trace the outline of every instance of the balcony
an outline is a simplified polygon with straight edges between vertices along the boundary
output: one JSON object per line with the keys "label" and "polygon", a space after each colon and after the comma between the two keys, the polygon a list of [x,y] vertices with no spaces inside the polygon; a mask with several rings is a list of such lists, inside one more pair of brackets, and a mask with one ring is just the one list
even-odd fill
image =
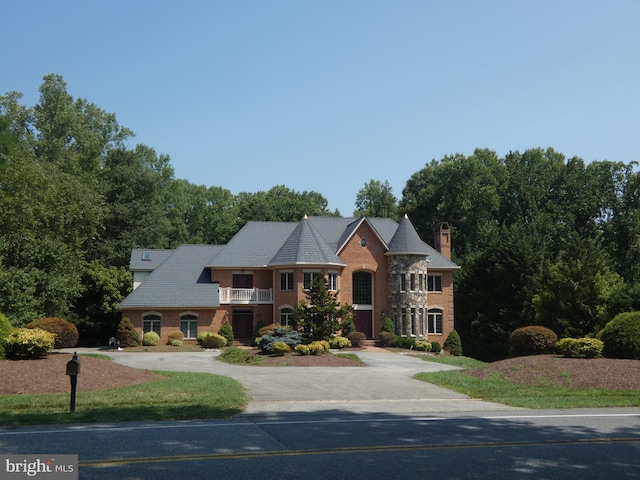
{"label": "balcony", "polygon": [[219,289],[220,300],[220,304],[241,304],[245,305],[264,304],[269,304],[273,303],[273,298],[272,289],[246,288],[235,288],[228,287]]}

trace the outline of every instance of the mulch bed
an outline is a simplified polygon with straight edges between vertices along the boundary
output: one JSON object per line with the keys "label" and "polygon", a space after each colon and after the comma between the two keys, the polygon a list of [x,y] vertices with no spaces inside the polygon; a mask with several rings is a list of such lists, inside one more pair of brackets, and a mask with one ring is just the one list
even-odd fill
{"label": "mulch bed", "polygon": [[584,389],[640,390],[640,360],[608,359],[610,358],[583,359],[565,358],[554,355],[535,355],[537,356],[517,357],[492,363],[486,367],[465,371],[466,374],[479,378],[484,378],[497,374],[509,379],[516,383],[526,385],[535,385],[543,383],[554,383],[560,386]]}

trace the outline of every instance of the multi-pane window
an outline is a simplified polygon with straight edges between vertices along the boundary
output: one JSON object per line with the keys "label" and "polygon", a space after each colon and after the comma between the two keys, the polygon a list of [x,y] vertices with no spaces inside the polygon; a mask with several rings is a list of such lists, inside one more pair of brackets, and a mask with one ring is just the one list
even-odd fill
{"label": "multi-pane window", "polygon": [[320,277],[322,274],[319,272],[304,272],[303,277],[303,287],[304,289],[308,289],[310,288],[313,281],[316,277]]}
{"label": "multi-pane window", "polygon": [[441,292],[442,290],[442,277],[439,275],[429,275],[428,278],[428,291],[433,292]]}
{"label": "multi-pane window", "polygon": [[394,273],[392,275],[392,292],[396,292],[398,288],[398,274]]}
{"label": "multi-pane window", "polygon": [[334,272],[330,272],[327,277],[328,281],[328,289],[332,291],[337,291],[338,289],[338,274]]}
{"label": "multi-pane window", "polygon": [[443,314],[442,310],[437,309],[433,309],[428,311],[428,317],[427,315],[428,325],[428,334],[443,334]]}
{"label": "multi-pane window", "polygon": [[280,324],[283,326],[291,326],[291,318],[293,314],[293,310],[289,308],[284,308],[280,310]]}
{"label": "multi-pane window", "polygon": [[198,317],[195,315],[189,314],[185,314],[180,316],[180,329],[183,333],[184,337],[189,339],[197,337]]}
{"label": "multi-pane window", "polygon": [[400,274],[400,291],[406,291],[406,274]]}
{"label": "multi-pane window", "polygon": [[410,276],[410,290],[412,291],[416,290],[416,275],[413,273],[411,273]]}
{"label": "multi-pane window", "polygon": [[143,316],[143,334],[147,333],[152,331],[156,333],[160,336],[161,334],[161,319],[160,315],[149,314]]}
{"label": "multi-pane window", "polygon": [[294,276],[293,272],[280,272],[280,290],[285,291],[289,291],[294,290]]}
{"label": "multi-pane window", "polygon": [[417,321],[416,315],[416,311],[415,307],[410,309],[411,321],[411,333],[413,334],[417,334],[418,330],[416,321]]}
{"label": "multi-pane window", "polygon": [[366,272],[354,272],[352,276],[352,290],[353,304],[371,305],[373,304],[372,295],[372,277],[370,273]]}

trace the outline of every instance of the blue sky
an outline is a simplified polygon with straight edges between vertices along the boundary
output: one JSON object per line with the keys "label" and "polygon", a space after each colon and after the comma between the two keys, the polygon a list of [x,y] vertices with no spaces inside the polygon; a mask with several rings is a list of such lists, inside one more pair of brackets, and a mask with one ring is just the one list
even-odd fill
{"label": "blue sky", "polygon": [[2,8],[0,94],[15,90],[24,94],[23,103],[31,107],[38,101],[38,88],[45,73],[62,74],[72,96],[84,98],[117,116],[119,123],[137,133],[130,146],[140,142],[169,155],[177,177],[199,184],[222,186],[234,193],[267,190],[279,183],[297,191],[316,190],[345,216],[351,215],[357,193],[370,179],[388,181],[399,199],[407,179],[430,161],[454,153],[471,154],[475,148],[490,148],[502,156],[511,151],[550,146],[566,155],[591,160],[639,161],[640,121],[640,1],[507,0],[497,1],[315,0],[144,1],[34,0],[5,2]]}

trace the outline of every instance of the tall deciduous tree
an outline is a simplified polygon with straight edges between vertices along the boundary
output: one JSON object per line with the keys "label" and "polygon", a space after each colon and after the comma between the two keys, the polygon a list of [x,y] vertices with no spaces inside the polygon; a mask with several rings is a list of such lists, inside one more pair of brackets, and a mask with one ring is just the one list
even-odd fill
{"label": "tall deciduous tree", "polygon": [[398,219],[398,213],[397,200],[388,181],[383,183],[377,180],[371,180],[358,192],[355,204],[356,208],[353,215],[357,217],[367,216],[368,217],[377,217]]}

